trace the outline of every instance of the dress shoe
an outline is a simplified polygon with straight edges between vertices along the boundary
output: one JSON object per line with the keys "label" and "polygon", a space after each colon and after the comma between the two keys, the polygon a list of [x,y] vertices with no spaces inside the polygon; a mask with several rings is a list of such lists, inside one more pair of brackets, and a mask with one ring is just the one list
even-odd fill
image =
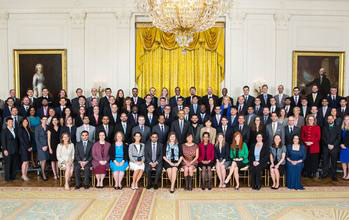
{"label": "dress shoe", "polygon": [[147,190],[148,188],[148,190],[152,188],[152,185],[148,184],[146,188]]}
{"label": "dress shoe", "polygon": [[332,181],[338,181],[337,177],[335,176],[333,176],[332,179]]}
{"label": "dress shoe", "polygon": [[81,188],[81,186],[80,185],[76,185],[75,188],[77,190]]}
{"label": "dress shoe", "polygon": [[84,185],[84,189],[89,189],[90,186],[88,185]]}

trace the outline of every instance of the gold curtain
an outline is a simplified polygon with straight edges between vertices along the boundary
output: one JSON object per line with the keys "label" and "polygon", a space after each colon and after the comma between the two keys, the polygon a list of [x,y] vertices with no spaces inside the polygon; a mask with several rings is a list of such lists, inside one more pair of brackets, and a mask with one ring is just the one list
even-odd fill
{"label": "gold curtain", "polygon": [[181,94],[185,96],[189,96],[189,88],[194,85],[197,89],[197,95],[205,95],[208,87],[212,87],[215,94],[220,94],[220,85],[224,78],[225,47],[224,24],[218,22],[216,26],[204,32],[195,34],[194,39],[184,54],[181,49],[177,44],[173,34],[163,32],[156,28],[146,24],[138,24],[136,30],[136,82],[139,88],[140,96],[146,95],[151,87],[156,87],[158,97],[163,87],[168,88],[171,97],[173,96],[175,87],[179,86],[181,89]]}

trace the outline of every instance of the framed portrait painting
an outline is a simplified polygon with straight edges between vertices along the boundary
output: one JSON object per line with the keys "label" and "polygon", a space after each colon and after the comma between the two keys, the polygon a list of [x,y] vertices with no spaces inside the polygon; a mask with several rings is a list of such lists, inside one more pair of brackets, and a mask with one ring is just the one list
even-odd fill
{"label": "framed portrait painting", "polygon": [[47,49],[49,50],[14,50],[14,79],[17,95],[21,97],[25,96],[28,89],[33,89],[35,97],[40,97],[42,92],[42,88],[47,88],[51,95],[57,95],[61,89],[67,89],[67,53],[65,49],[61,49],[55,50]]}
{"label": "framed portrait painting", "polygon": [[[336,87],[338,90],[338,95],[343,95],[344,91],[344,72],[345,52],[325,52],[303,51],[293,51],[293,87],[299,86],[302,94],[305,95],[311,93],[311,86],[315,84],[320,85],[320,92],[327,93],[330,87]],[[327,83],[326,84],[320,84],[324,78]],[[324,74],[320,78],[320,70]]]}

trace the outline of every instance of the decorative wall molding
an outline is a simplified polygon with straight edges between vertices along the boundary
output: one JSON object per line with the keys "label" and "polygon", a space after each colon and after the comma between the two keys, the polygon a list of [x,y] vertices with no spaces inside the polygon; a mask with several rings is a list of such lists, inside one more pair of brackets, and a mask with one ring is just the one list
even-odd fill
{"label": "decorative wall molding", "polygon": [[228,15],[230,22],[230,28],[235,29],[242,29],[244,27],[244,23],[247,16],[247,13],[243,11],[231,10],[228,14]]}
{"label": "decorative wall molding", "polygon": [[71,20],[72,28],[81,29],[79,28],[84,28],[85,24],[86,15],[87,15],[85,11],[72,11],[71,10],[70,15]]}
{"label": "decorative wall molding", "polygon": [[9,14],[8,12],[0,12],[0,29],[6,29],[8,28],[8,24]]}
{"label": "decorative wall molding", "polygon": [[122,28],[129,28],[130,26],[132,11],[118,10],[114,12],[114,14],[117,20],[117,27]]}
{"label": "decorative wall molding", "polygon": [[272,17],[274,17],[275,25],[276,29],[279,30],[287,30],[289,26],[289,22],[291,17],[291,15],[286,13],[277,13]]}

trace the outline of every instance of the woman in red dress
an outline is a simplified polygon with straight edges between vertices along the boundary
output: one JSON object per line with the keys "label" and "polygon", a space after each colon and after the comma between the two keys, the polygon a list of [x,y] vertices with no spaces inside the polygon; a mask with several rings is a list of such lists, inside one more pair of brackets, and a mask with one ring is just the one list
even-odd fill
{"label": "woman in red dress", "polygon": [[302,140],[306,147],[306,151],[305,172],[306,176],[313,178],[317,172],[319,161],[320,144],[319,144],[321,136],[320,127],[316,124],[316,120],[314,116],[312,115],[308,115],[306,119],[306,125],[302,127],[301,132],[301,134]]}

